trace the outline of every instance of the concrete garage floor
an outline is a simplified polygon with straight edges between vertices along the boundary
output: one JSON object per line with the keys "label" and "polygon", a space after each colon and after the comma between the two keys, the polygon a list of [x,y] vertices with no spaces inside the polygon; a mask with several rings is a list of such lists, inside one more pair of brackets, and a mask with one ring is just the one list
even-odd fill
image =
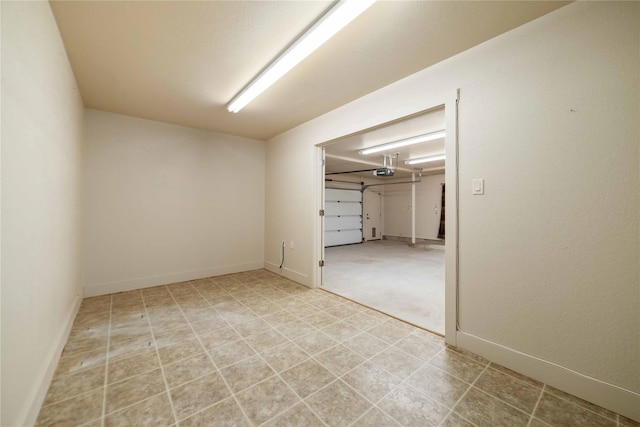
{"label": "concrete garage floor", "polygon": [[383,240],[351,245],[325,248],[325,264],[323,280],[323,288],[434,332],[444,335],[445,280],[445,255],[444,246],[418,247],[411,247],[402,242]]}

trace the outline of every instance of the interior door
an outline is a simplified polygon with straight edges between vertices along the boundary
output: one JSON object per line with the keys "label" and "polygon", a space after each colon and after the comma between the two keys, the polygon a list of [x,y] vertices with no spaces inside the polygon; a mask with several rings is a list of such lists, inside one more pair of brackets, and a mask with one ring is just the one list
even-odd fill
{"label": "interior door", "polygon": [[381,225],[382,223],[382,210],[381,206],[382,202],[382,198],[381,193],[369,190],[365,190],[364,195],[364,236],[366,241],[376,240],[380,240],[382,235]]}

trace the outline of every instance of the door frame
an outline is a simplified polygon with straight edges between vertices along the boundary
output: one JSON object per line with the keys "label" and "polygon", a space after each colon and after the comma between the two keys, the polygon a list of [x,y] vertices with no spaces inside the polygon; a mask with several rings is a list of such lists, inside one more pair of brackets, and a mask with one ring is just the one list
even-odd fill
{"label": "door frame", "polygon": [[[459,291],[458,287],[459,265],[459,245],[458,204],[459,200],[458,123],[458,106],[460,89],[450,91],[441,97],[433,98],[426,98],[421,105],[416,106],[409,111],[391,111],[372,126],[364,128],[350,134],[359,133],[438,108],[445,106],[445,127],[446,131],[445,144],[446,159],[445,164],[445,175],[447,208],[445,212],[445,222],[447,226],[445,245],[445,343],[455,346],[458,327],[458,305]],[[319,215],[320,211],[324,209],[324,167],[325,163],[324,148],[349,135],[342,135],[337,138],[315,145],[316,166],[315,205],[315,236],[316,246],[314,264],[315,268],[313,278],[312,288],[319,288],[322,284],[322,268],[319,262],[324,260],[324,217]]]}

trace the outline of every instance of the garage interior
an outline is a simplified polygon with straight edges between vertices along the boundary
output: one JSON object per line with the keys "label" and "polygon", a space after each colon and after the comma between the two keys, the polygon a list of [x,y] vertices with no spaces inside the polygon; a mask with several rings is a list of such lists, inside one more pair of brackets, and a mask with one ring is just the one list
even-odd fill
{"label": "garage interior", "polygon": [[444,142],[445,131],[444,108],[438,108],[385,126],[350,136],[325,147],[324,215],[324,231],[325,263],[322,280],[324,289],[335,293],[438,334],[444,335],[445,255],[444,247],[445,235],[444,212],[445,153]]}

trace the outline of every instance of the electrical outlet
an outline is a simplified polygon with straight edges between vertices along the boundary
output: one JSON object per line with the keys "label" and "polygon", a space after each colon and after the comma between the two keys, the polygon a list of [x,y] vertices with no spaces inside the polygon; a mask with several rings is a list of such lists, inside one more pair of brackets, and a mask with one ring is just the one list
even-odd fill
{"label": "electrical outlet", "polygon": [[289,245],[290,250],[294,250],[294,242],[292,241],[290,241],[290,247]]}

